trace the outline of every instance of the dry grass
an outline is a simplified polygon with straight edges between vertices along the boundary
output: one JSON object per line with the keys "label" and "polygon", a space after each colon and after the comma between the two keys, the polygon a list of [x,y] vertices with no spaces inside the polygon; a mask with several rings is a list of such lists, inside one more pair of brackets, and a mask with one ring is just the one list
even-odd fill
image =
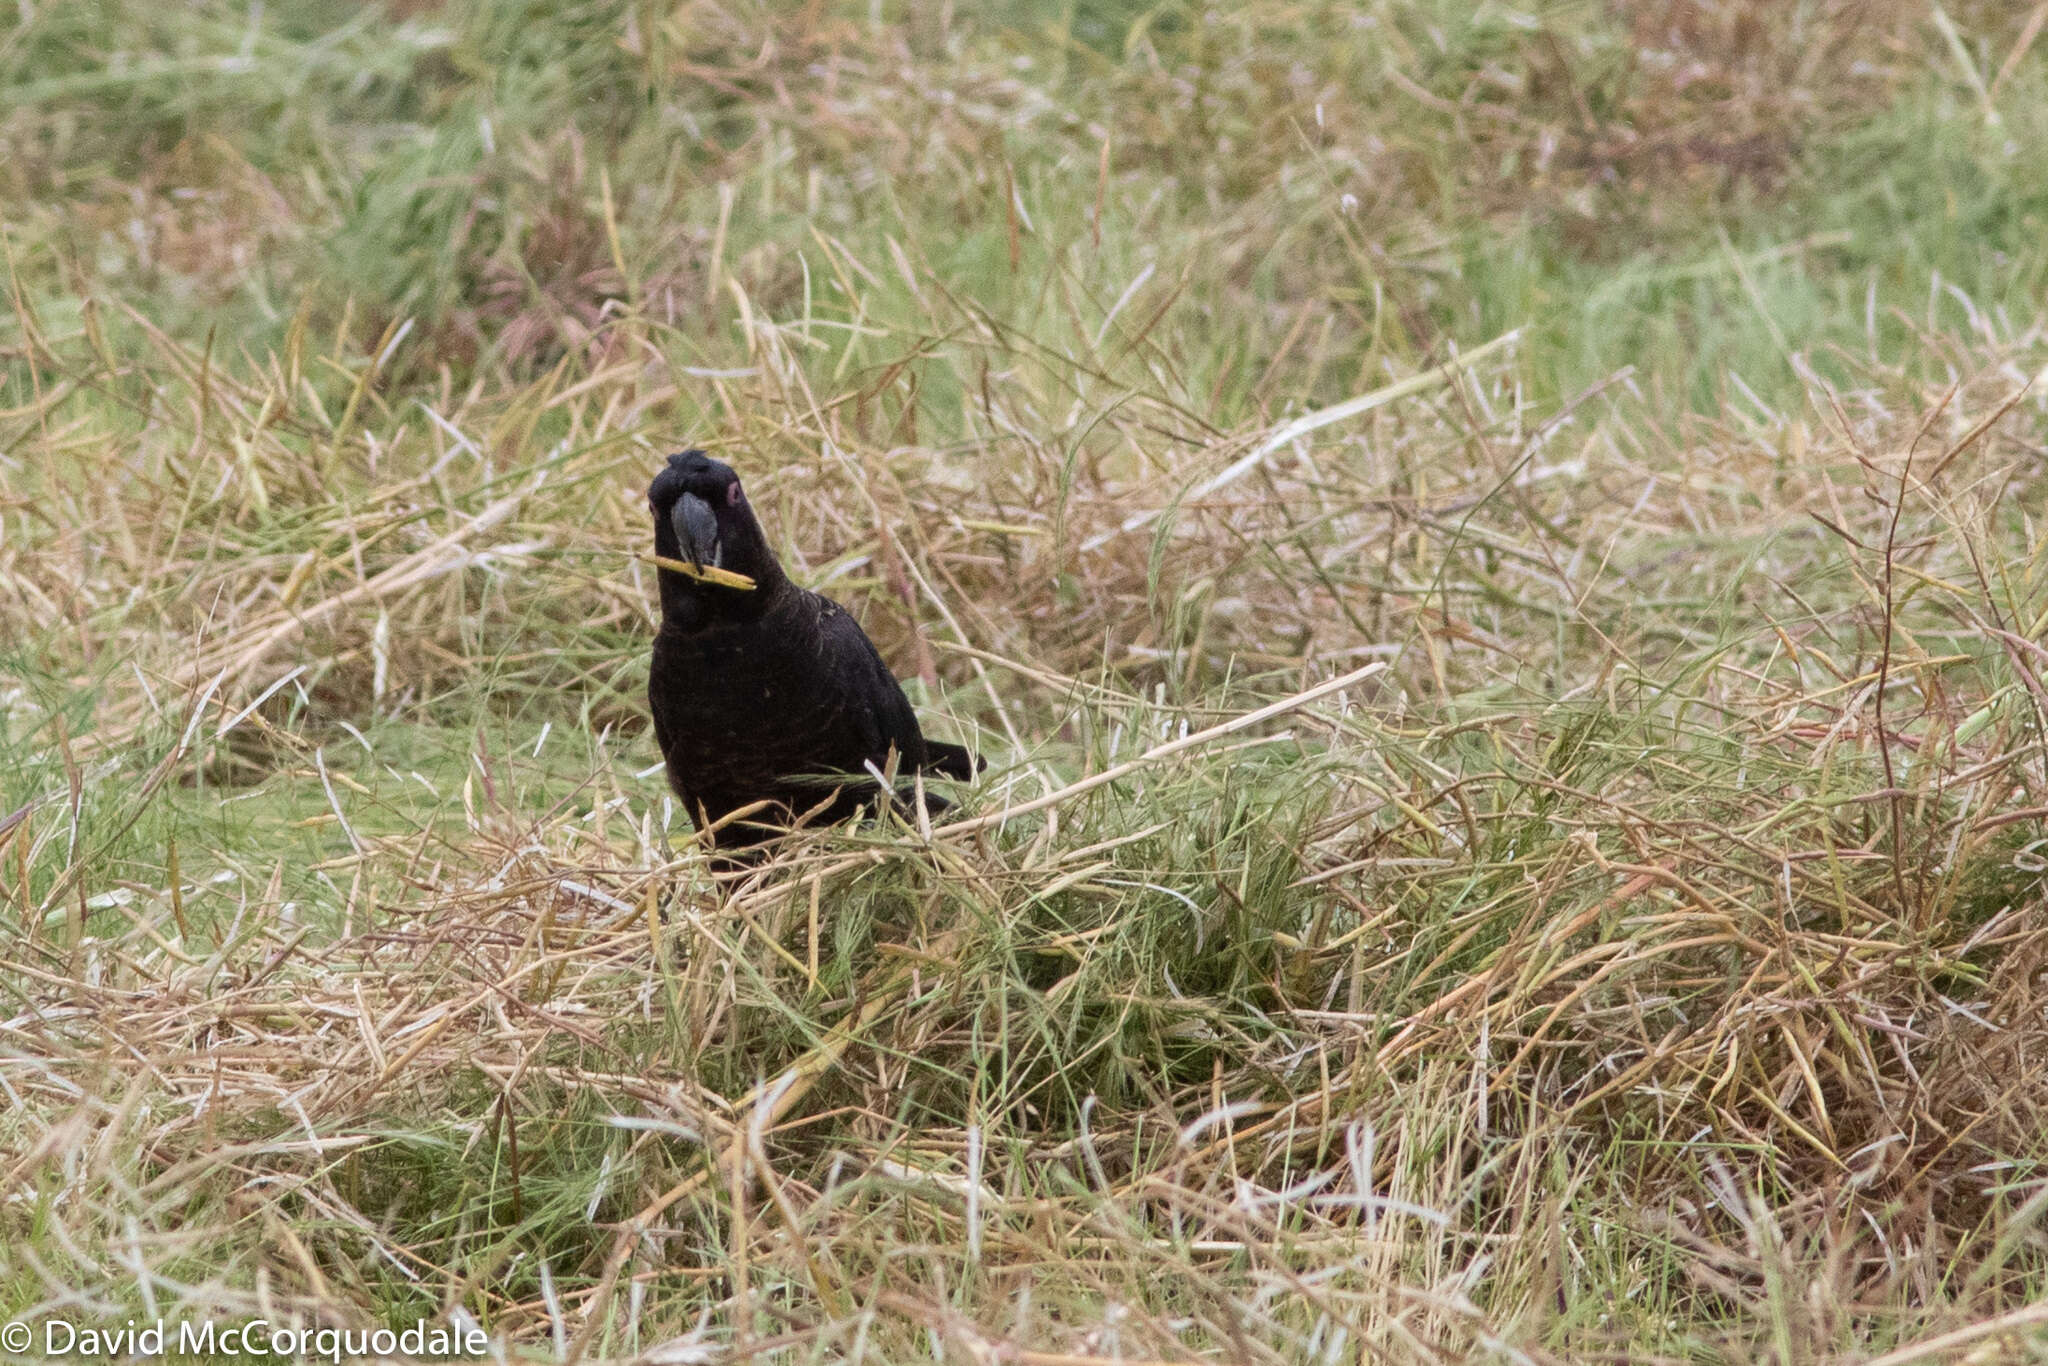
{"label": "dry grass", "polygon": [[[904,109],[947,47],[915,24],[882,40],[854,19],[694,10],[692,27],[630,16],[618,45],[645,80],[703,82],[693,119],[760,111],[709,217],[641,217],[618,169],[658,139],[639,126],[524,147],[544,273],[502,242],[450,266],[451,303],[388,299],[328,316],[311,292],[271,346],[229,345],[116,288],[64,294],[25,251],[14,267],[0,474],[0,701],[0,1299],[12,1317],[259,1316],[351,1325],[466,1316],[540,1359],[1879,1361],[2040,1359],[2048,1268],[2048,938],[2041,439],[2048,335],[1988,298],[1858,319],[1851,338],[1789,336],[1807,285],[1724,233],[1714,267],[1779,381],[1733,379],[1709,416],[1672,399],[1702,379],[1660,349],[1566,388],[1554,309],[1519,331],[1457,327],[1430,290],[1470,289],[1481,319],[1515,306],[1466,268],[1367,317],[1303,241],[1344,241],[1387,266],[1431,207],[1411,174],[1385,230],[1253,203],[1250,150],[1215,163],[1216,221],[1139,258],[1192,134],[1144,122],[1241,114],[1283,87],[1253,19],[1127,36],[1121,61],[1072,41],[1067,86],[955,38],[956,97],[920,124]],[[639,703],[653,602],[640,489],[684,438],[733,460],[797,575],[853,604],[938,731],[986,753],[991,770],[946,819],[803,833],[769,870],[722,898],[664,792]],[[1329,59],[1344,113],[1419,172],[1437,136],[1485,163],[1445,194],[1483,228],[1514,177],[1498,157],[1572,125],[1629,177],[1710,134],[1800,165],[1799,139],[1853,135],[1801,117],[1764,8],[1699,6],[1673,32],[1722,64],[1630,85],[1619,112],[1543,73],[1586,52],[1664,50],[1622,26],[1534,41],[1462,95],[1422,55],[1396,63],[1441,119],[1411,139]],[[1614,272],[1619,300],[1699,280],[1652,249],[1701,205],[1784,192],[1785,169],[1657,184]],[[1907,100],[1949,42],[1847,10],[1819,15],[1868,100]],[[802,198],[805,158],[933,205],[885,232],[836,218],[853,192],[814,177],[801,238],[759,228]],[[1103,176],[1047,103],[1126,110],[1147,158]],[[1082,188],[1035,184],[996,136],[1007,129]],[[1261,314],[1240,355],[1214,333],[1233,307]],[[794,72],[844,80],[797,99]]]}

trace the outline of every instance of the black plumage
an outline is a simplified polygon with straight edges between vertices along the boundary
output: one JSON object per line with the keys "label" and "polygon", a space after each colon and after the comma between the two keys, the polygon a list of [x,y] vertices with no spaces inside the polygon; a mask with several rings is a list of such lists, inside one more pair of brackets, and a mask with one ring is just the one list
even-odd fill
{"label": "black plumage", "polygon": [[[757,801],[771,805],[716,831],[715,843],[724,851],[755,845],[804,815],[813,823],[841,820],[875,798],[878,786],[868,769],[970,780],[979,764],[965,748],[925,738],[907,697],[857,622],[839,605],[788,580],[731,468],[694,450],[673,455],[649,488],[658,557],[752,578],[752,590],[704,581],[674,569],[657,569],[662,617],[653,652],[649,697],[655,732],[672,786],[700,830]],[[933,810],[946,802],[928,793]]]}

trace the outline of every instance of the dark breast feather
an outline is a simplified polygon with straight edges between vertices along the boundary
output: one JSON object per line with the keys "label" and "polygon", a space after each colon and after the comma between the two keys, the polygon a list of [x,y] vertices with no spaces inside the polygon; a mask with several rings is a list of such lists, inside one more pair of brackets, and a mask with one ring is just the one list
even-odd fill
{"label": "dark breast feather", "polygon": [[924,741],[907,698],[857,623],[837,603],[793,587],[758,620],[687,633],[664,630],[656,639],[649,691],[656,732],[675,790],[687,805],[713,819],[762,798],[780,801],[792,815],[812,808],[832,790],[831,782],[804,779],[821,774],[848,774],[842,798],[824,813],[828,820],[843,817],[874,791],[865,765],[885,768],[893,744],[899,772],[907,775],[925,763]]}

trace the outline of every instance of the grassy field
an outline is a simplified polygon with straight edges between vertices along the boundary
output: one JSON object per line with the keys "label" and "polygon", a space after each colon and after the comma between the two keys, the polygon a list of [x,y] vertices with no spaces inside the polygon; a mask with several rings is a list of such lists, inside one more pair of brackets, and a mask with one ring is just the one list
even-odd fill
{"label": "grassy field", "polygon": [[[2048,382],[2048,5],[1673,0],[1671,4],[815,0],[811,3],[18,3],[0,33],[0,1321],[479,1325],[514,1359],[1659,1363],[2048,1361]],[[939,736],[973,743],[990,770],[945,816],[805,833],[767,873],[721,898],[661,776],[642,701],[654,612],[645,483],[686,443],[734,462],[792,572],[855,609]]]}

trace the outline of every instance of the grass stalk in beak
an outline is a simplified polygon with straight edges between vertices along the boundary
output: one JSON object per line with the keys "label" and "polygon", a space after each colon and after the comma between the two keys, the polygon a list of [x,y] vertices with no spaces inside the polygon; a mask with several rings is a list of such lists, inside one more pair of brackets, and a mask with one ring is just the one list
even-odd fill
{"label": "grass stalk in beak", "polygon": [[743,591],[752,591],[756,586],[754,579],[749,576],[711,566],[698,566],[685,561],[649,553],[636,553],[636,558],[662,569],[674,571],[700,581]]}

